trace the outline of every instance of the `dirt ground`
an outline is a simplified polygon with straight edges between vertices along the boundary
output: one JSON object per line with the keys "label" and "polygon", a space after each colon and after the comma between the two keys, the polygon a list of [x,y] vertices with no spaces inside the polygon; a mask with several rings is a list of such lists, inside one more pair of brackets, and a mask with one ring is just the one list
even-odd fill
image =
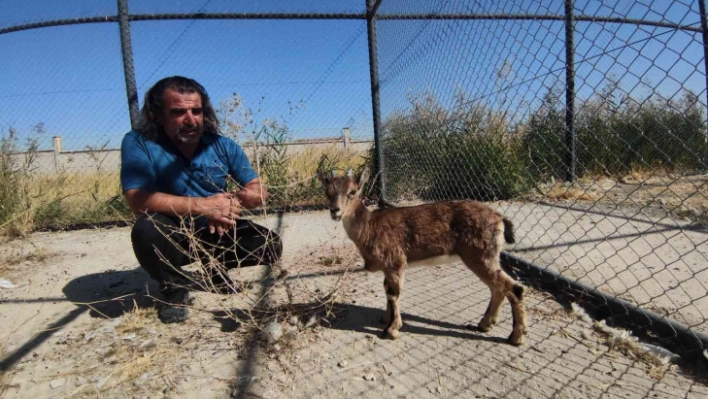
{"label": "dirt ground", "polygon": [[[192,317],[184,324],[164,326],[155,316],[156,286],[138,266],[131,249],[129,228],[36,234],[3,246],[1,276],[17,287],[0,289],[0,398],[62,398],[66,397],[137,398],[252,398],[577,398],[674,398],[702,398],[708,395],[705,379],[688,368],[649,356],[621,332],[610,331],[562,307],[545,293],[529,290],[527,300],[530,329],[527,345],[517,348],[504,343],[511,330],[510,307],[505,304],[499,325],[486,334],[467,328],[481,319],[490,297],[487,289],[462,264],[410,269],[402,295],[403,327],[399,341],[379,340],[379,320],[385,301],[381,275],[366,273],[339,225],[330,221],[325,213],[287,214],[283,221],[287,277],[283,280],[261,279],[267,270],[258,267],[234,271],[234,276],[256,282],[247,292],[230,296],[193,292]],[[280,313],[264,320],[250,311],[258,301],[269,301]]]}

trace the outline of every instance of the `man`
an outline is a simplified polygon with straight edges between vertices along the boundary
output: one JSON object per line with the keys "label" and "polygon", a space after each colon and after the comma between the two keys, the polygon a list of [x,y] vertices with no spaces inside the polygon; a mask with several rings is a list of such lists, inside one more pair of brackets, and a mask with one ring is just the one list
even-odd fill
{"label": "man", "polygon": [[[194,80],[178,76],[161,79],[146,93],[139,126],[124,137],[121,149],[121,183],[123,192],[132,211],[139,217],[132,230],[133,249],[140,264],[160,285],[166,303],[158,311],[159,318],[166,323],[182,322],[188,318],[189,287],[202,286],[216,287],[220,291],[239,291],[241,287],[229,279],[223,271],[216,270],[210,282],[200,282],[180,268],[200,258],[205,265],[214,259],[227,268],[275,263],[283,252],[279,236],[264,227],[238,217],[242,208],[250,209],[261,206],[267,198],[267,192],[242,149],[232,140],[220,135],[218,120],[206,90]],[[232,193],[226,191],[229,178],[242,189]]]}

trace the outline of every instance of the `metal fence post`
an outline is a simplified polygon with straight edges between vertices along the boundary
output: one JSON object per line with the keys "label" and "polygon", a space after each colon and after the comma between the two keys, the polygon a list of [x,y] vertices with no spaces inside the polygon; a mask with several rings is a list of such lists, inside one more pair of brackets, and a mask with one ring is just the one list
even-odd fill
{"label": "metal fence post", "polygon": [[[704,71],[706,82],[706,105],[708,108],[708,19],[706,15],[706,4],[705,0],[698,0],[700,16],[702,34],[702,38],[704,54]],[[703,154],[705,163],[708,158],[708,154]],[[708,136],[703,138],[708,141]]]}
{"label": "metal fence post", "polygon": [[576,134],[574,125],[575,105],[575,77],[574,54],[575,49],[574,44],[574,0],[565,0],[565,36],[566,58],[566,116],[565,120],[566,128],[566,181],[571,182],[575,182],[577,169],[576,166],[577,161],[576,152]]}
{"label": "metal fence post", "polygon": [[135,75],[133,59],[132,47],[128,6],[128,0],[118,0],[118,20],[119,24],[123,66],[126,88],[131,124],[131,128],[135,129],[140,118],[137,90],[135,79]]}
{"label": "metal fence post", "polygon": [[367,12],[366,14],[367,20],[369,60],[373,115],[373,122],[375,146],[377,156],[376,171],[379,176],[380,192],[380,201],[384,203],[387,199],[386,184],[385,163],[381,128],[380,99],[377,50],[376,27],[376,23],[375,19],[377,10],[382,0],[365,0]]}

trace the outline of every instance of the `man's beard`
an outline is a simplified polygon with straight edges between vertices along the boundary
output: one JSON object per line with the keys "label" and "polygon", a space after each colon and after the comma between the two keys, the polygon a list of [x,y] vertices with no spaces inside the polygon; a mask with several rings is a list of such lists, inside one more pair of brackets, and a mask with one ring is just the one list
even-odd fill
{"label": "man's beard", "polygon": [[190,145],[193,144],[197,144],[200,140],[203,134],[203,130],[201,126],[194,126],[196,127],[182,128],[172,137],[174,141],[180,144],[186,144]]}

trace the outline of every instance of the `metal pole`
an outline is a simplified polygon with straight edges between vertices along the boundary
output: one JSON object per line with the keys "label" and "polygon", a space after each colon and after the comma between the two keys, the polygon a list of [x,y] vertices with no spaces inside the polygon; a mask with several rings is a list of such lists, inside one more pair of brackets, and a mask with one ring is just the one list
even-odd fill
{"label": "metal pole", "polygon": [[133,60],[128,4],[128,0],[117,0],[118,4],[119,22],[121,45],[124,73],[128,103],[131,124],[131,128],[135,129],[138,123],[140,117],[137,90]]}
{"label": "metal pole", "polygon": [[377,161],[375,165],[376,171],[379,176],[380,192],[380,203],[384,203],[387,199],[385,165],[384,154],[381,131],[380,99],[377,50],[376,25],[375,19],[377,10],[382,0],[365,0],[367,8],[368,47],[369,53],[370,77],[372,100],[373,118],[374,138],[377,157]]}
{"label": "metal pole", "polygon": [[566,165],[567,169],[566,176],[566,181],[570,182],[574,182],[576,178],[576,134],[574,125],[575,105],[575,93],[574,40],[574,0],[565,0],[565,24],[566,58],[566,136]]}
{"label": "metal pole", "polygon": [[[705,0],[698,0],[699,9],[700,13],[701,29],[704,53],[704,71],[706,82],[706,105],[708,108],[708,19],[706,15],[706,4]],[[703,162],[706,162],[706,158],[704,158]],[[704,136],[704,143],[706,139]]]}

